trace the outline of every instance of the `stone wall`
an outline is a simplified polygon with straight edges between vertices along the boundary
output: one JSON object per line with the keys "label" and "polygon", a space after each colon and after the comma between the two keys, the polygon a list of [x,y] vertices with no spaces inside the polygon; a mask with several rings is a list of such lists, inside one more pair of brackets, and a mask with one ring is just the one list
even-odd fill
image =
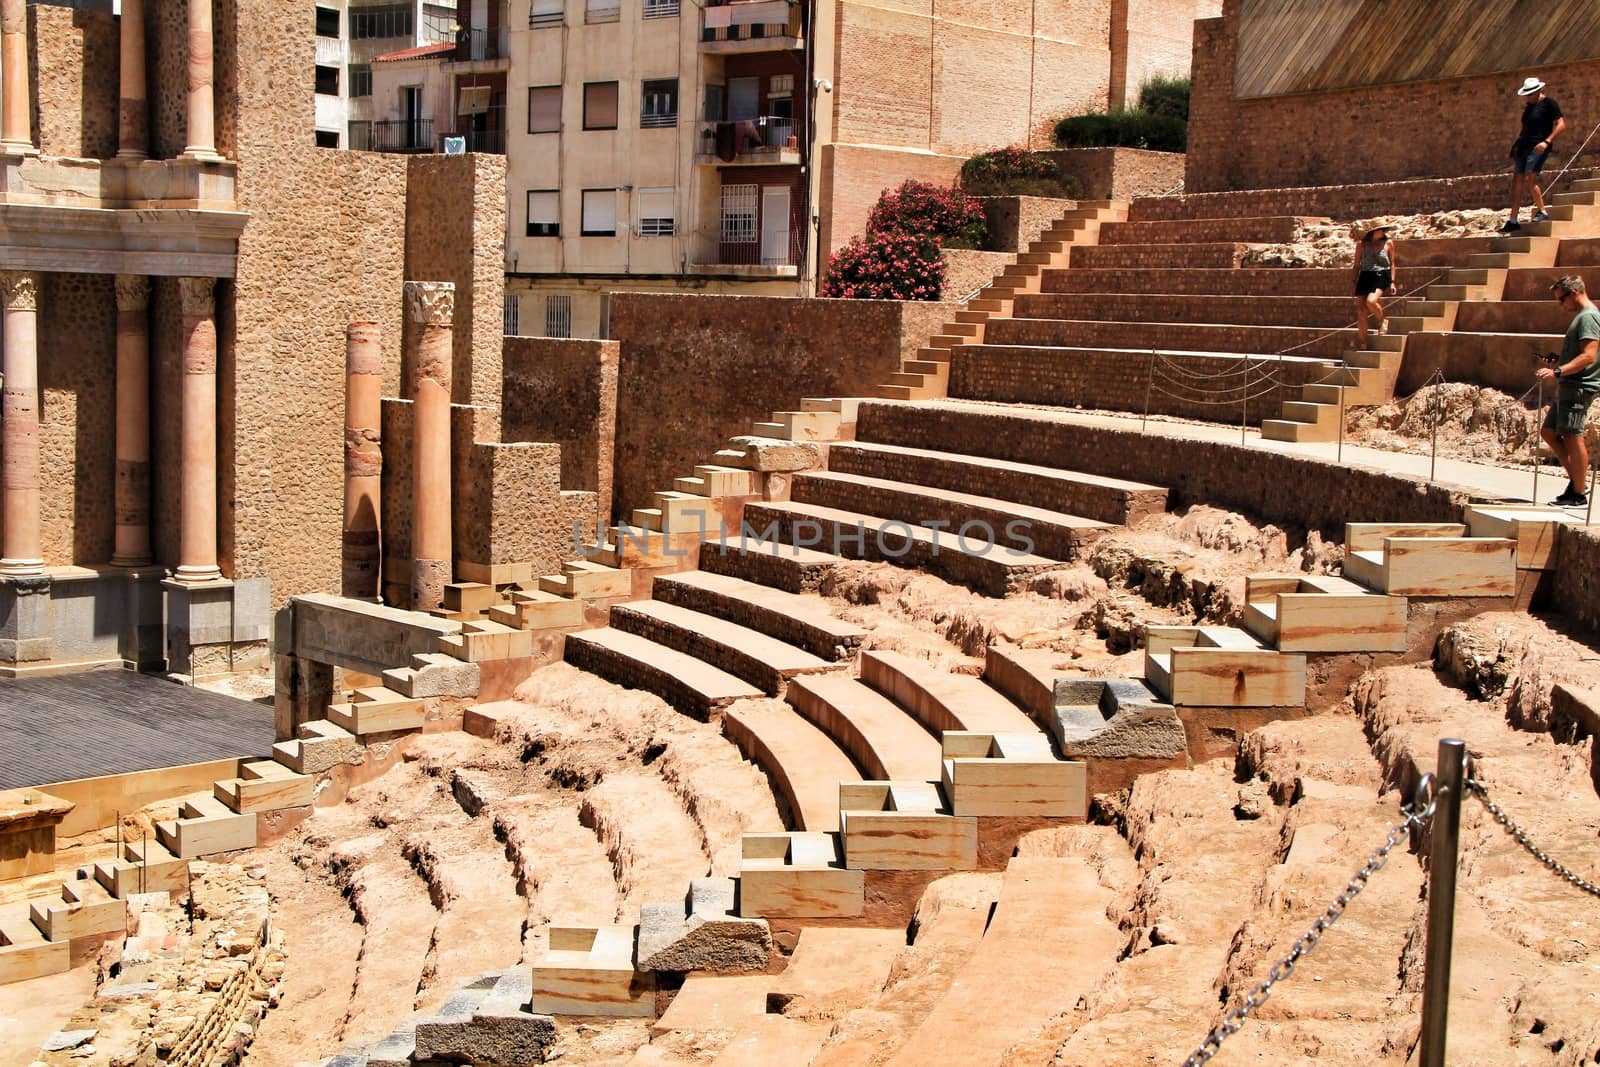
{"label": "stone wall", "polygon": [[407,280],[450,281],[456,285],[452,401],[477,406],[481,412],[480,441],[499,438],[504,279],[504,264],[499,252],[504,243],[506,222],[505,157],[475,154],[466,156],[421,155],[412,158],[405,201]]}
{"label": "stone wall", "polygon": [[[1545,80],[1570,120],[1565,144],[1558,143],[1557,159],[1564,161],[1582,139],[1582,122],[1571,119],[1600,111],[1600,60],[1439,80],[1374,85],[1359,88],[1240,99],[1233,93],[1240,0],[1226,0],[1221,17],[1195,23],[1186,190],[1201,191],[1319,185],[1507,172],[1509,146],[1517,132],[1522,101],[1513,94],[1524,76],[1536,75]],[[1371,141],[1372,131],[1382,131],[1381,143]]]}
{"label": "stone wall", "polygon": [[1559,525],[1558,529],[1556,574],[1552,583],[1553,606],[1562,613],[1578,620],[1590,630],[1600,630],[1600,531],[1577,525]]}
{"label": "stone wall", "polygon": [[118,139],[119,49],[118,20],[110,14],[32,4],[27,7],[32,93],[32,125],[41,154],[85,158],[107,158],[116,154]]}
{"label": "stone wall", "polygon": [[1136,428],[1086,426],[1054,419],[1048,412],[942,409],[935,414],[909,405],[863,404],[858,415],[858,438],[891,441],[903,445],[1058,467],[1067,456],[1073,470],[1170,487],[1169,508],[1205,503],[1242,511],[1265,520],[1324,530],[1342,537],[1344,524],[1359,515],[1363,521],[1457,521],[1473,495],[1469,490],[1326,459],[1222,443],[1140,434]]}
{"label": "stone wall", "polygon": [[598,494],[600,515],[610,515],[615,441],[619,342],[517,337],[505,337],[504,342],[504,379],[502,409],[502,440],[507,441],[555,442],[561,446],[561,486],[569,490],[587,490]]}
{"label": "stone wall", "polygon": [[38,338],[40,387],[41,532],[45,559],[53,562],[94,563],[109,560],[112,550],[113,527],[114,437],[108,430],[115,422],[115,302],[110,275],[44,273],[40,275]]}
{"label": "stone wall", "polygon": [[1181,153],[1106,147],[1056,150],[1045,154],[1055,159],[1064,173],[1076,178],[1082,185],[1081,194],[1084,199],[1108,199],[1131,200],[1137,197],[1163,196],[1183,184],[1185,173],[1185,156]]}
{"label": "stone wall", "polygon": [[749,432],[752,422],[767,420],[773,411],[797,409],[802,396],[868,396],[956,310],[950,304],[728,296],[690,296],[623,293],[612,301],[612,332],[620,342],[613,514],[626,518],[634,508],[653,506],[653,492],[672,488],[673,478],[688,475],[733,435]]}
{"label": "stone wall", "polygon": [[1008,252],[956,249],[945,249],[939,253],[947,268],[947,274],[943,292],[943,299],[948,302],[962,302],[976,290],[988,284],[1007,266],[1016,261],[1016,256]]}

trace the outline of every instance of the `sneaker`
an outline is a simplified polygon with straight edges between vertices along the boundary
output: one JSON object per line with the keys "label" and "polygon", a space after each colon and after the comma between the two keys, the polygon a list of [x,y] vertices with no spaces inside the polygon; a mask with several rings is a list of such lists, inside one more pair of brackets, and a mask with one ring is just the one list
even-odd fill
{"label": "sneaker", "polygon": [[1499,232],[1504,233],[1514,232],[1521,229],[1520,223],[1513,219],[1509,219],[1499,228]]}
{"label": "sneaker", "polygon": [[1378,336],[1386,336],[1390,325],[1386,319],[1384,322],[1380,323],[1376,331]]}
{"label": "sneaker", "polygon": [[1550,501],[1552,506],[1568,508],[1577,507],[1586,507],[1588,502],[1585,494],[1570,489]]}
{"label": "sneaker", "polygon": [[1537,223],[1548,221],[1549,217],[1547,210],[1541,210],[1534,215],[1531,220],[1532,222]]}

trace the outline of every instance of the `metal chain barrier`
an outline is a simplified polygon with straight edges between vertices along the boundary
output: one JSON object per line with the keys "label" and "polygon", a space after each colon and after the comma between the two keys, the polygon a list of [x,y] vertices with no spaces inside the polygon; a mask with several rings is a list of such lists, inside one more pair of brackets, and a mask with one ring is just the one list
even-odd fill
{"label": "metal chain barrier", "polygon": [[1600,897],[1600,886],[1572,871],[1534,844],[1523,829],[1501,808],[1491,799],[1485,786],[1475,779],[1468,778],[1465,783],[1468,792],[1482,802],[1495,821],[1520,845],[1543,865],[1559,877],[1586,893]]}
{"label": "metal chain barrier", "polygon": [[1402,820],[1390,829],[1383,844],[1373,852],[1324,912],[1294,944],[1287,956],[1275,963],[1264,980],[1255,986],[1238,1006],[1228,1013],[1219,1025],[1209,1033],[1199,1047],[1183,1062],[1182,1067],[1201,1067],[1214,1057],[1226,1039],[1239,1031],[1251,1013],[1260,1008],[1270,996],[1274,985],[1291,977],[1298,962],[1317,946],[1322,936],[1366,887],[1370,878],[1385,866],[1393,849],[1408,838],[1412,828],[1422,826],[1433,814],[1435,807],[1433,775],[1425,774],[1418,783],[1412,803],[1401,807]]}

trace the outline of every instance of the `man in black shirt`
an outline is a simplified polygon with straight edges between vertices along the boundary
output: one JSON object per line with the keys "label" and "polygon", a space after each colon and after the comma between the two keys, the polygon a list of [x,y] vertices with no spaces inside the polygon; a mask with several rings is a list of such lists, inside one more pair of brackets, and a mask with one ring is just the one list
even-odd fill
{"label": "man in black shirt", "polygon": [[1536,212],[1530,220],[1538,223],[1548,218],[1542,192],[1536,180],[1555,139],[1565,128],[1565,120],[1556,101],[1545,94],[1546,83],[1534,76],[1529,76],[1518,91],[1520,97],[1533,97],[1524,107],[1521,122],[1521,131],[1511,150],[1513,165],[1512,203],[1508,220],[1501,228],[1501,232],[1511,232],[1521,229],[1517,216],[1523,199],[1530,190]]}

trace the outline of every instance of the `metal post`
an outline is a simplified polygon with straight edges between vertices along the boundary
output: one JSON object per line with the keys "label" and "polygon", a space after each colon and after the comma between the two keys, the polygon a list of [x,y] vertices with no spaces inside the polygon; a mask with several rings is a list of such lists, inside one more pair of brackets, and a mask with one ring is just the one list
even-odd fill
{"label": "metal post", "polygon": [[1435,778],[1435,807],[1431,823],[1431,843],[1427,886],[1428,910],[1422,1018],[1420,1067],[1444,1067],[1459,840],[1461,798],[1463,794],[1467,760],[1464,740],[1445,738],[1440,740]]}
{"label": "metal post", "polygon": [[1533,504],[1538,505],[1539,453],[1541,438],[1539,432],[1540,420],[1543,410],[1543,378],[1536,380],[1538,390],[1537,403],[1534,419],[1533,439],[1530,446],[1531,460],[1533,471],[1533,485],[1530,499]]}
{"label": "metal post", "polygon": [[1339,410],[1338,439],[1336,454],[1336,459],[1342,463],[1342,449],[1345,430],[1345,392],[1348,387],[1346,381],[1349,376],[1349,370],[1347,361],[1342,361],[1341,383],[1339,387]]}
{"label": "metal post", "polygon": [[1249,367],[1248,356],[1242,358],[1244,362],[1241,399],[1241,444],[1246,443],[1247,410],[1247,405],[1249,382]]}
{"label": "metal post", "polygon": [[1436,481],[1437,447],[1437,442],[1442,396],[1440,389],[1436,385],[1433,409],[1432,432],[1432,444],[1430,464],[1430,482]]}
{"label": "metal post", "polygon": [[1145,434],[1149,415],[1151,394],[1157,365],[1157,351],[1152,349],[1151,360],[1148,373],[1144,415],[1141,422],[1141,436]]}

